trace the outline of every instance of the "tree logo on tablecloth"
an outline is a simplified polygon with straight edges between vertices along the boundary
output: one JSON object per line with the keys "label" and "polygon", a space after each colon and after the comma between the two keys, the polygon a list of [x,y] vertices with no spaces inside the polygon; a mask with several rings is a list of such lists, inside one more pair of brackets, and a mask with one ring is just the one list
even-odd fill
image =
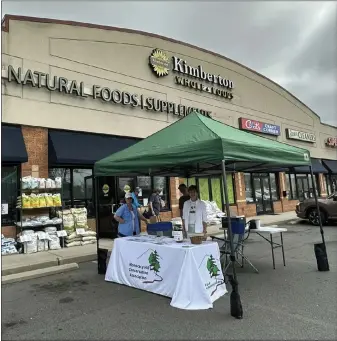
{"label": "tree logo on tablecloth", "polygon": [[211,254],[207,261],[207,269],[209,273],[211,278],[219,276],[219,273],[220,271],[217,265],[216,264],[214,257]]}
{"label": "tree logo on tablecloth", "polygon": [[148,249],[148,250],[141,254],[137,259],[139,259],[147,255],[149,255],[148,256],[147,260],[149,265],[145,266],[146,265],[142,266],[142,274],[146,272],[146,278],[140,278],[145,280],[142,282],[147,284],[152,283],[159,282],[163,281],[163,278],[159,275],[161,267],[160,262],[161,258],[157,251],[153,249]]}
{"label": "tree logo on tablecloth", "polygon": [[[206,290],[212,290],[210,294],[211,297],[217,290],[219,286],[223,285],[224,281],[222,278],[218,277],[222,275],[222,272],[220,266],[220,261],[215,258],[212,254],[206,254],[203,258],[199,266],[199,271],[200,271],[206,275],[206,277],[203,276],[203,277],[205,281],[205,286]],[[208,280],[205,271],[207,271],[209,278]]]}

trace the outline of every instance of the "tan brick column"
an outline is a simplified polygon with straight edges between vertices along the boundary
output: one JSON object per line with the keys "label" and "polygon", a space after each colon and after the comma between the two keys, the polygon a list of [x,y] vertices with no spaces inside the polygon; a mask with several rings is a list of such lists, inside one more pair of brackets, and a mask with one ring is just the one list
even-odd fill
{"label": "tan brick column", "polygon": [[[284,172],[280,172],[279,175],[279,186],[280,194],[279,192],[281,202],[282,210],[283,213],[284,211],[284,207],[286,206],[286,202],[288,201],[287,197],[283,197],[283,191],[286,191],[286,176]],[[286,194],[289,195],[289,193]]]}
{"label": "tan brick column", "polygon": [[48,129],[44,128],[39,128],[26,126],[22,126],[22,131],[28,155],[28,162],[23,164],[22,165],[22,176],[27,176],[31,175],[37,177],[41,177],[48,178]]}
{"label": "tan brick column", "polygon": [[319,190],[320,196],[325,197],[327,197],[327,186],[326,179],[323,174],[320,173],[318,176],[318,183],[317,185]]}
{"label": "tan brick column", "polygon": [[246,201],[245,188],[244,173],[234,173],[235,185],[235,194],[237,207],[237,211],[238,215],[245,215],[246,213]]}

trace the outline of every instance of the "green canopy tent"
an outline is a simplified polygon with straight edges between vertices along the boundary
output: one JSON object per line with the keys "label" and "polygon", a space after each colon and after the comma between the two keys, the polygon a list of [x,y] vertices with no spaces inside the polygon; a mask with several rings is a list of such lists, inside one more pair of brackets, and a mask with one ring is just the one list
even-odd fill
{"label": "green canopy tent", "polygon": [[95,176],[128,175],[136,175],[143,174],[175,176],[217,173],[221,172],[221,161],[226,160],[227,169],[233,169],[238,170],[260,168],[304,166],[310,165],[310,156],[308,151],[249,133],[224,124],[196,113],[193,113],[130,147],[96,162],[95,167]]}
{"label": "green canopy tent", "polygon": [[[307,150],[295,147],[243,131],[197,113],[192,113],[126,149],[111,155],[95,163],[94,172],[95,178],[102,176],[114,176],[159,175],[173,177],[177,176],[186,177],[222,173],[228,222],[230,227],[230,215],[226,176],[227,170],[248,171],[276,168],[280,167],[311,166],[310,154]],[[229,227],[229,236],[231,243],[231,258],[234,277],[236,277],[234,264],[235,258],[231,231]],[[315,185],[313,180],[314,194],[317,202]],[[321,228],[323,238],[323,232]]]}

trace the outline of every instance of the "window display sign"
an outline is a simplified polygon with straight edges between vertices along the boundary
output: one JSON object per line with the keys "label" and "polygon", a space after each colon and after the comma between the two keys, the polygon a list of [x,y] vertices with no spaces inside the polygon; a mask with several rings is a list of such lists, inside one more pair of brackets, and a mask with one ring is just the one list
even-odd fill
{"label": "window display sign", "polygon": [[314,133],[311,133],[300,131],[295,130],[287,128],[286,131],[286,137],[289,139],[298,140],[311,143],[315,143],[316,141],[316,137]]}
{"label": "window display sign", "polygon": [[4,203],[2,204],[1,205],[1,215],[8,215],[8,203]]}
{"label": "window display sign", "polygon": [[240,118],[239,121],[239,125],[241,130],[245,130],[250,131],[257,132],[265,134],[278,136],[281,134],[281,130],[280,126],[274,124],[266,123],[250,119],[244,118]]}
{"label": "window display sign", "polygon": [[328,139],[327,137],[326,144],[328,147],[332,147],[336,148],[337,146],[337,137],[329,137]]}

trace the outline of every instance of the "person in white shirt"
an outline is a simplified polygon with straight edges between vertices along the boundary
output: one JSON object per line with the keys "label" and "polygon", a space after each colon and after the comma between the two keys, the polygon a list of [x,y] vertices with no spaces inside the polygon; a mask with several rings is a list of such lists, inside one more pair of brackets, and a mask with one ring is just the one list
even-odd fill
{"label": "person in white shirt", "polygon": [[190,197],[190,200],[185,201],[183,208],[183,216],[182,218],[184,235],[198,233],[202,233],[207,234],[207,218],[206,207],[205,203],[198,198],[198,190],[196,186],[193,185],[188,188],[188,192]]}

